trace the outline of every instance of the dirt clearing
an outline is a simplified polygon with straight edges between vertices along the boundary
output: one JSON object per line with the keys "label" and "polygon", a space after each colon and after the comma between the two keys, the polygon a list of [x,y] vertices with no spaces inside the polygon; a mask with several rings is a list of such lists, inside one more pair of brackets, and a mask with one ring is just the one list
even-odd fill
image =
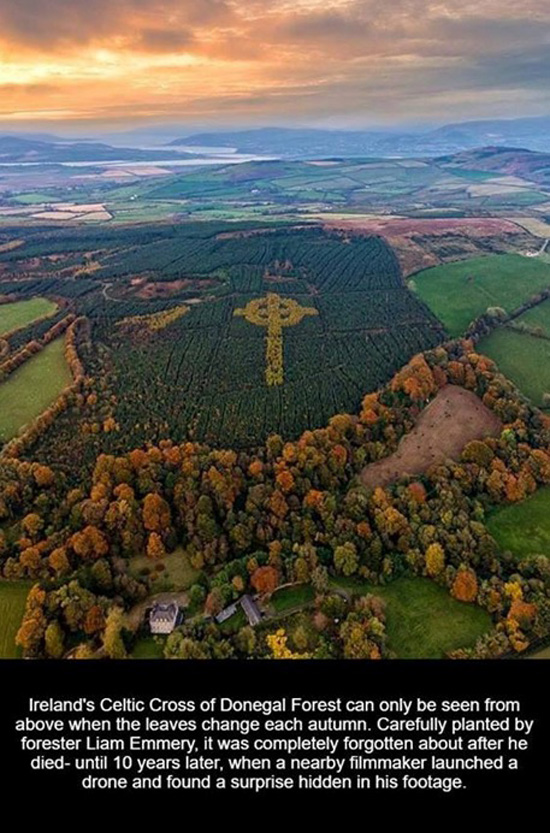
{"label": "dirt clearing", "polygon": [[[511,218],[511,221],[524,228],[531,234],[537,237],[543,238],[550,238],[550,224],[537,218],[523,217],[518,217],[516,218]],[[548,207],[550,210],[550,203]]]}
{"label": "dirt clearing", "polygon": [[494,413],[488,409],[474,393],[456,385],[445,385],[429,405],[422,411],[413,430],[403,437],[395,453],[364,468],[360,476],[363,484],[368,488],[387,485],[405,475],[421,474],[432,466],[443,462],[448,458],[457,459],[466,444],[472,440],[490,436],[497,436],[502,429],[502,423]]}
{"label": "dirt clearing", "polygon": [[389,217],[376,219],[354,219],[325,221],[325,227],[345,229],[357,234],[374,234],[383,237],[394,250],[399,260],[404,276],[408,277],[413,273],[445,262],[484,255],[489,251],[494,252],[524,251],[530,249],[531,234],[512,221],[493,218],[424,218],[420,219]]}

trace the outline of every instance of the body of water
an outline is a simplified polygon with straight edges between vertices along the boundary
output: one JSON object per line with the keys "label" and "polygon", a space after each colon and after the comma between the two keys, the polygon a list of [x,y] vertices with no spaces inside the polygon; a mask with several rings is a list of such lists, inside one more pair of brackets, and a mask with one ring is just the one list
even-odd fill
{"label": "body of water", "polygon": [[173,168],[178,167],[223,165],[228,164],[237,164],[254,161],[273,161],[279,158],[275,156],[262,156],[251,154],[241,154],[234,152],[229,152],[225,155],[198,156],[194,158],[157,160],[103,160],[40,162],[24,162],[0,163],[0,168],[39,167],[58,165],[71,168],[92,167],[110,168],[139,167],[156,167]]}

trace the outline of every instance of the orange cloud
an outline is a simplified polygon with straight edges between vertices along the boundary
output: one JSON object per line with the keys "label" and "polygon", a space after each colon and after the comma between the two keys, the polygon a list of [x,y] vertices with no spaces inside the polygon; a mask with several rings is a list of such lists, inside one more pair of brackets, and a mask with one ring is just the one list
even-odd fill
{"label": "orange cloud", "polygon": [[62,111],[80,120],[162,118],[196,120],[204,117],[256,121],[325,121],[332,117],[355,124],[411,118],[447,118],[460,109],[459,116],[514,115],[518,112],[544,112],[550,75],[546,39],[550,10],[547,0],[502,0],[390,0],[126,0],[2,0],[0,7],[0,81],[3,85],[0,115],[10,119],[26,119],[33,110],[54,121]]}

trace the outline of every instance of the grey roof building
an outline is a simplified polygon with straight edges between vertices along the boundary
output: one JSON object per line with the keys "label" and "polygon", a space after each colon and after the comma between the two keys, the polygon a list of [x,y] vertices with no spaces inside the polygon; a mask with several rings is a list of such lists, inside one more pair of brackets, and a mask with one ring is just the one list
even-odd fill
{"label": "grey roof building", "polygon": [[238,604],[240,605],[247,619],[250,626],[254,627],[261,621],[262,615],[258,607],[252,597],[247,594],[237,601],[232,603],[215,616],[216,623],[220,624],[233,616],[237,611]]}
{"label": "grey roof building", "polygon": [[168,634],[172,632],[178,623],[179,616],[180,612],[179,607],[174,601],[166,604],[156,603],[152,608],[149,614],[149,623],[151,634]]}
{"label": "grey roof building", "polygon": [[237,609],[237,603],[233,603],[221,611],[214,617],[216,622],[216,623],[220,624],[230,618],[234,615]]}
{"label": "grey roof building", "polygon": [[261,621],[261,613],[253,599],[248,595],[244,595],[240,601],[241,606],[246,616],[250,626],[254,627],[256,625]]}

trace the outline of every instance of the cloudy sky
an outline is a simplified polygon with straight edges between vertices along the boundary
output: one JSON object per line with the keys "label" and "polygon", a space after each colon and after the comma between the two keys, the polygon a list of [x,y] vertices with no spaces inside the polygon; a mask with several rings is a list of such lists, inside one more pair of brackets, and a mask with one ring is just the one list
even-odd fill
{"label": "cloudy sky", "polygon": [[277,124],[360,127],[414,123],[440,123],[468,119],[550,114],[550,0],[295,0],[0,0],[0,121],[18,126],[30,124],[128,127],[149,122],[174,122],[210,126]]}

